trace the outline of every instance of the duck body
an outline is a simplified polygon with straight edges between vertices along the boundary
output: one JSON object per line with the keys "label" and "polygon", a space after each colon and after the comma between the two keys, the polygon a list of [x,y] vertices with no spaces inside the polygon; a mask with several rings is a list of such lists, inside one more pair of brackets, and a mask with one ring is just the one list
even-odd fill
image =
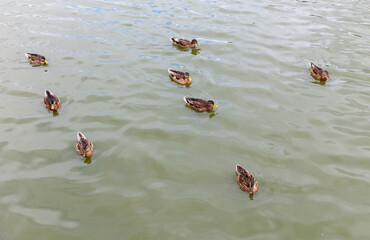
{"label": "duck body", "polygon": [[218,107],[214,102],[213,100],[208,100],[208,101],[203,99],[188,97],[187,98],[185,95],[184,100],[188,106],[192,109],[196,111],[202,112],[206,111],[209,112],[213,110],[213,107]]}
{"label": "duck body", "polygon": [[318,80],[322,81],[326,81],[329,77],[330,79],[328,71],[325,70],[319,67],[312,62],[309,63],[310,68],[311,76]]}
{"label": "duck body", "polygon": [[39,54],[31,53],[25,53],[25,54],[28,59],[30,63],[38,65],[47,65],[48,63],[45,57]]}
{"label": "duck body", "polygon": [[173,78],[171,79],[177,83],[184,85],[190,85],[192,82],[192,80],[189,73],[187,72],[183,72],[175,70],[170,68],[168,71],[170,75]]}
{"label": "duck body", "polygon": [[93,143],[88,139],[80,132],[78,132],[77,135],[77,142],[75,146],[78,153],[82,156],[86,158],[91,157],[93,153],[94,150]]}
{"label": "duck body", "polygon": [[51,111],[57,111],[61,106],[61,102],[59,98],[51,92],[49,90],[45,90],[44,99],[44,104],[47,109]]}
{"label": "duck body", "polygon": [[196,39],[194,39],[191,41],[190,41],[186,39],[180,39],[172,37],[171,40],[173,43],[175,45],[182,48],[194,48],[197,44],[198,46],[200,45]]}
{"label": "duck body", "polygon": [[254,176],[249,171],[237,164],[236,167],[237,183],[242,190],[249,193],[250,194],[256,193],[258,190],[258,183]]}

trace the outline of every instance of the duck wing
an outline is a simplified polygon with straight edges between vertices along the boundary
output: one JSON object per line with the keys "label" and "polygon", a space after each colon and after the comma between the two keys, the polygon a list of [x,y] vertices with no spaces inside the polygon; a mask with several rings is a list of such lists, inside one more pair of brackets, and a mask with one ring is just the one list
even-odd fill
{"label": "duck wing", "polygon": [[189,40],[185,39],[171,38],[171,40],[174,44],[179,46],[182,47],[186,47],[192,44],[191,43]]}
{"label": "duck wing", "polygon": [[316,65],[314,63],[310,62],[310,67],[311,71],[315,74],[321,74],[324,70]]}
{"label": "duck wing", "polygon": [[256,181],[255,177],[247,170],[242,167],[239,165],[236,166],[236,171],[238,178],[238,183],[243,186],[247,188],[252,188],[254,185]]}
{"label": "duck wing", "polygon": [[184,100],[189,106],[190,107],[194,108],[200,111],[206,111],[208,109],[208,105],[209,105],[208,101],[207,101],[203,99],[187,97],[184,97]]}
{"label": "duck wing", "polygon": [[43,60],[41,61],[45,60],[45,57],[39,54],[29,53],[25,53],[26,57],[30,60],[33,61],[39,60]]}
{"label": "duck wing", "polygon": [[168,69],[169,74],[173,77],[176,76],[185,78],[183,77],[185,77],[185,73],[180,71],[176,70],[169,68],[171,69]]}

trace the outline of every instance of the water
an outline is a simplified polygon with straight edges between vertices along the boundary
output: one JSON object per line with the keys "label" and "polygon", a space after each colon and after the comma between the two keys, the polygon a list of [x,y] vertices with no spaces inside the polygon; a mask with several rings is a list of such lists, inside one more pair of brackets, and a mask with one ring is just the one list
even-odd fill
{"label": "water", "polygon": [[[0,240],[31,239],[264,239],[369,239],[370,132],[369,127],[370,4],[366,1],[238,1],[227,3],[219,1],[163,1],[130,3],[119,1],[58,1],[51,3],[37,0],[27,3],[4,1],[0,4],[0,46],[2,50],[0,57]],[[251,198],[237,187],[234,167],[238,163],[252,171],[258,180],[261,189]],[[184,106],[183,95],[213,99],[219,107],[214,113],[197,113]],[[95,152],[89,163],[76,153],[74,146],[77,131],[81,131],[94,142]],[[44,89],[49,89],[62,99],[62,107],[55,117],[43,107]],[[328,70],[332,78],[325,85],[319,84],[309,74],[308,61],[313,61]],[[189,88],[170,81],[167,68],[183,69],[191,74],[193,83]],[[199,51],[182,51],[171,45],[171,36],[199,39]],[[45,55],[50,63],[47,67],[31,67],[23,52],[35,52]]]}

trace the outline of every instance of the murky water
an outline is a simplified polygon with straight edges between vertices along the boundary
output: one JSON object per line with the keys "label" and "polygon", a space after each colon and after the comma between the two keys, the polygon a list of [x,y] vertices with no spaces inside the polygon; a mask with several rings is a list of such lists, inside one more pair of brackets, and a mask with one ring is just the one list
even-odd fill
{"label": "murky water", "polygon": [[[370,171],[369,166],[370,146],[369,111],[370,93],[370,3],[366,1],[228,1],[178,1],[132,2],[95,0],[91,1],[58,1],[51,3],[37,0],[32,2],[4,1],[0,4],[0,152],[0,239],[10,240],[27,239],[49,240],[70,239],[240,239],[368,239],[370,219]],[[251,198],[237,186],[234,170],[237,163],[252,171],[258,180],[261,189]],[[186,107],[182,96],[191,96],[213,99],[219,107],[214,113],[197,113]],[[95,152],[90,162],[86,162],[74,149],[76,131],[81,131],[94,142]],[[55,117],[43,107],[43,91],[48,88],[62,99],[62,107]],[[193,83],[189,88],[170,81],[167,71],[168,67],[186,71],[192,75]],[[329,71],[331,78],[326,84],[318,84],[309,74],[308,61],[313,61]],[[180,51],[168,39],[173,36],[199,39],[200,47],[195,51]],[[47,67],[31,67],[23,52],[35,52],[45,55],[50,63]]]}

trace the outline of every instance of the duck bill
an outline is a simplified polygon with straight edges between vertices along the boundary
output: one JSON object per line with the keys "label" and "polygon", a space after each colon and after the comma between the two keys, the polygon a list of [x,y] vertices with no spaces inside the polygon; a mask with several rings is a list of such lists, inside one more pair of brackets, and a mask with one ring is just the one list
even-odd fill
{"label": "duck bill", "polygon": [[48,64],[47,60],[44,60],[44,64]]}
{"label": "duck bill", "polygon": [[55,104],[52,104],[51,106],[51,110],[54,110],[55,108]]}
{"label": "duck bill", "polygon": [[199,46],[201,45],[197,42],[196,44]]}
{"label": "duck bill", "polygon": [[188,79],[191,83],[192,81],[192,80],[190,76],[189,75]]}
{"label": "duck bill", "polygon": [[212,105],[217,108],[218,108],[218,105],[214,104]]}

